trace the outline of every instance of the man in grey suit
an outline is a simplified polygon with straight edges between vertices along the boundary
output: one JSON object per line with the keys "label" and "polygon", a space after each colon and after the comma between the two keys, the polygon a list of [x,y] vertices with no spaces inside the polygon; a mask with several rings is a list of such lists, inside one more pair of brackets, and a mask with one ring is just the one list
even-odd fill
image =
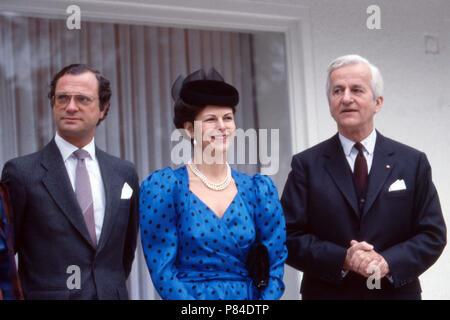
{"label": "man in grey suit", "polygon": [[76,64],[65,67],[53,78],[49,94],[57,131],[54,139],[41,150],[35,153],[10,160],[5,164],[2,174],[2,180],[9,189],[12,206],[15,249],[19,257],[19,274],[25,299],[128,299],[126,280],[130,273],[136,246],[138,227],[139,180],[133,164],[107,154],[95,146],[94,138],[96,127],[107,115],[111,93],[109,81],[97,71],[86,65]]}

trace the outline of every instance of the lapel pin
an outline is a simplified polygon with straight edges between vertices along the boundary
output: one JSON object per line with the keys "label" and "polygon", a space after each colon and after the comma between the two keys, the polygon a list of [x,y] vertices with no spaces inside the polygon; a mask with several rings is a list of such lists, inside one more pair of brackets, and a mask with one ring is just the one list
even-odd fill
{"label": "lapel pin", "polygon": [[390,169],[391,167],[388,163],[386,166],[387,169]]}

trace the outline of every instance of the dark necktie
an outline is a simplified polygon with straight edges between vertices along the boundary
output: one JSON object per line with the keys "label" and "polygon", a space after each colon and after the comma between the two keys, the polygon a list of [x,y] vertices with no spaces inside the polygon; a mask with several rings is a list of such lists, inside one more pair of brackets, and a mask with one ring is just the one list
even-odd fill
{"label": "dark necktie", "polygon": [[353,146],[358,150],[358,154],[355,161],[354,172],[355,179],[361,191],[363,191],[365,188],[368,175],[368,168],[366,159],[363,152],[363,148],[362,143],[358,142]]}
{"label": "dark necktie", "polygon": [[75,191],[78,202],[82,211],[85,223],[95,249],[97,246],[97,242],[95,228],[93,200],[90,182],[88,172],[85,163],[85,158],[89,156],[88,152],[82,149],[78,149],[73,153],[78,160],[76,170]]}

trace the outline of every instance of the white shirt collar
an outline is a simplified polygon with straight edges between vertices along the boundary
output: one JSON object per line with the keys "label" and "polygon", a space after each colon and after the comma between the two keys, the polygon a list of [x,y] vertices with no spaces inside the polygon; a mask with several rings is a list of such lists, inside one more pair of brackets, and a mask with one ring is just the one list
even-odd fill
{"label": "white shirt collar", "polygon": [[[56,132],[55,137],[55,142],[61,153],[64,162],[71,156],[72,156],[74,151],[78,150],[79,148],[70,143],[64,139]],[[90,143],[83,147],[82,149],[86,150],[89,154],[91,158],[91,159],[95,159],[95,138],[93,138]]]}
{"label": "white shirt collar", "polygon": [[[361,141],[361,143],[364,147],[365,151],[370,155],[372,155],[374,151],[376,140],[377,134],[375,128],[368,137]],[[345,154],[347,156],[349,156],[352,151],[353,146],[356,142],[349,139],[345,137],[340,133],[339,134],[339,138]]]}

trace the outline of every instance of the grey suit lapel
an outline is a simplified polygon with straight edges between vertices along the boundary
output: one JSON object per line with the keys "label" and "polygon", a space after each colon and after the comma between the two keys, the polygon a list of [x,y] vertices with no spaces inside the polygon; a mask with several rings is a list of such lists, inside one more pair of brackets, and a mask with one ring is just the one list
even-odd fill
{"label": "grey suit lapel", "polygon": [[79,206],[66,169],[60,151],[53,139],[42,151],[42,157],[41,164],[47,172],[42,181],[47,190],[62,212],[88,243],[92,246],[92,243]]}
{"label": "grey suit lapel", "polygon": [[105,214],[97,251],[99,252],[104,246],[111,233],[114,224],[114,220],[118,210],[120,203],[121,190],[123,181],[121,179],[117,179],[117,168],[114,168],[112,162],[104,152],[97,148],[96,149],[96,155],[99,165],[105,191]]}
{"label": "grey suit lapel", "polygon": [[390,175],[395,165],[393,156],[395,151],[390,149],[388,144],[383,136],[377,132],[377,138],[375,146],[374,155],[366,195],[366,201],[365,205],[363,209],[363,217],[369,211],[381,190],[387,179]]}
{"label": "grey suit lapel", "polygon": [[324,153],[328,160],[325,165],[326,169],[334,181],[336,185],[352,208],[356,216],[359,217],[358,203],[354,187],[353,180],[350,169],[337,134],[329,140],[330,141]]}

